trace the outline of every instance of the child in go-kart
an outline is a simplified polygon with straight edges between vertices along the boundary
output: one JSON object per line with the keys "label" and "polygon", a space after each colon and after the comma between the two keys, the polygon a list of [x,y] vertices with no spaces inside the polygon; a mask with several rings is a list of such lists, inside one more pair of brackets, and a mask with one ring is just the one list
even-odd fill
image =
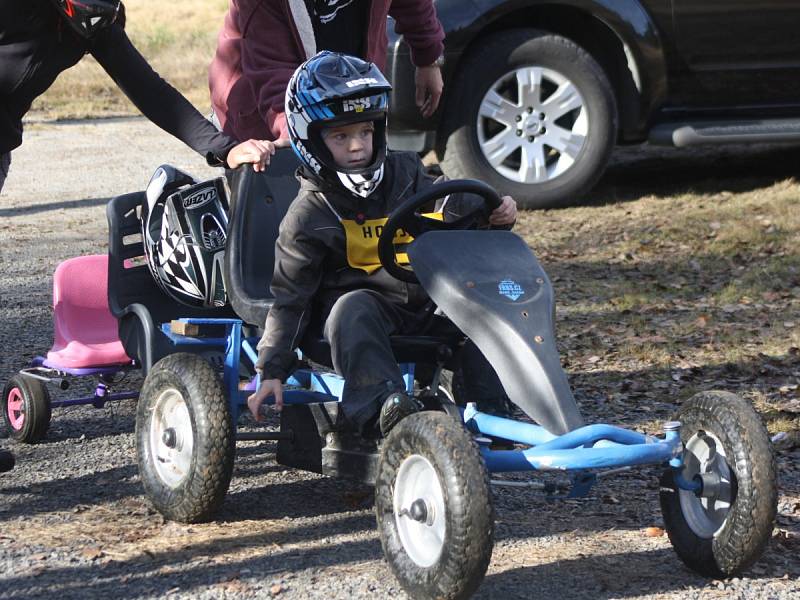
{"label": "child in go-kart", "polygon": [[[334,368],[345,380],[341,408],[347,424],[367,438],[385,434],[402,419],[420,408],[417,401],[405,394],[402,376],[391,349],[389,335],[434,335],[438,327],[449,325],[444,318],[431,314],[431,301],[420,285],[401,282],[381,268],[377,250],[378,239],[389,214],[407,198],[433,184],[416,153],[386,152],[386,125],[389,84],[375,65],[347,55],[322,51],[299,67],[289,83],[286,96],[286,112],[291,144],[302,161],[300,191],[282,222],[275,250],[275,266],[271,289],[275,299],[267,317],[256,366],[263,378],[259,388],[247,401],[255,420],[260,420],[259,410],[266,397],[274,394],[276,410],[283,408],[282,383],[292,372],[296,359],[295,350],[307,332],[321,332],[329,343]],[[461,354],[461,376],[465,396],[483,411],[504,413],[509,402],[493,369],[473,344],[467,343]],[[437,202],[434,218],[453,221],[483,206],[470,196],[459,195]],[[516,219],[516,203],[507,195],[483,224],[510,229]],[[395,237],[395,245],[412,241]]]}

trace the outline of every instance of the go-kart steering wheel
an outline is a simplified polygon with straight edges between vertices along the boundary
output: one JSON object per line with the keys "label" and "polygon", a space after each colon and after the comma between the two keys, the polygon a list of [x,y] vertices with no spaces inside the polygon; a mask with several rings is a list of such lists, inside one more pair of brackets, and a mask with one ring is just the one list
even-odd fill
{"label": "go-kart steering wheel", "polygon": [[395,209],[388,218],[378,241],[378,254],[382,265],[389,274],[402,281],[418,284],[418,279],[411,270],[404,268],[397,263],[396,252],[393,241],[398,230],[401,229],[416,239],[421,235],[430,231],[435,231],[469,229],[474,223],[479,209],[450,223],[426,217],[417,213],[419,208],[433,201],[455,193],[469,193],[483,197],[485,207],[489,213],[502,204],[499,194],[491,187],[482,181],[463,179],[448,181],[434,185],[412,196]]}

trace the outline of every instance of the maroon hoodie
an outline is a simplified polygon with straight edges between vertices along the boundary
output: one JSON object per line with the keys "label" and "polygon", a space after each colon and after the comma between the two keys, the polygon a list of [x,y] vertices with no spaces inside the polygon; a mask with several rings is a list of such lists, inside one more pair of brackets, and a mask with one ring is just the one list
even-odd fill
{"label": "maroon hoodie", "polygon": [[[208,70],[212,105],[224,132],[238,139],[274,139],[288,137],[284,113],[284,96],[289,79],[298,66],[317,52],[311,20],[304,0],[229,0],[230,7],[219,35],[216,55]],[[382,71],[385,66],[388,40],[386,32],[387,14],[396,20],[396,30],[410,46],[413,63],[418,66],[431,65],[442,54],[444,33],[436,15],[432,0],[372,0],[366,35],[366,59],[375,63]]]}

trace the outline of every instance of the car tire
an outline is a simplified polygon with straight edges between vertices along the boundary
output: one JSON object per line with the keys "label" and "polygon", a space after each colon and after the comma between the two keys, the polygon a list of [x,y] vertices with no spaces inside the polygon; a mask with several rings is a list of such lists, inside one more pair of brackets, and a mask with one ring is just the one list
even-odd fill
{"label": "car tire", "polygon": [[[573,203],[590,189],[603,173],[614,147],[618,126],[618,115],[615,97],[605,72],[588,53],[569,39],[534,29],[517,29],[493,35],[471,51],[460,66],[450,90],[437,146],[443,172],[450,178],[469,178],[482,180],[502,193],[513,196],[520,207],[533,209],[562,207]],[[566,107],[556,105],[555,89],[571,93],[572,102]],[[539,85],[520,84],[518,78],[538,74]],[[493,100],[500,109],[487,116]],[[571,145],[562,144],[569,132]],[[519,89],[527,90],[531,95],[520,96]],[[487,156],[494,153],[491,163]]]}
{"label": "car tire", "polygon": [[700,496],[677,487],[672,469],[667,469],[661,479],[660,503],[667,533],[676,553],[691,570],[708,577],[722,578],[737,575],[758,559],[771,536],[777,508],[776,469],[769,436],[760,418],[750,404],[735,394],[721,391],[707,391],[695,395],[683,404],[677,418],[681,423],[684,465],[682,475],[690,481],[704,473],[709,478],[709,489]]}
{"label": "car tire", "polygon": [[195,523],[211,520],[222,504],[231,480],[235,453],[235,433],[225,390],[213,367],[201,357],[186,353],[174,353],[156,362],[146,377],[137,406],[136,437],[139,472],[147,496],[154,506],[166,519],[186,523]]}
{"label": "car tire", "polygon": [[470,597],[483,580],[493,550],[494,512],[486,468],[475,443],[462,424],[440,411],[424,411],[405,417],[389,434],[382,444],[375,487],[375,507],[377,523],[384,554],[395,576],[411,598],[438,598],[457,599]]}

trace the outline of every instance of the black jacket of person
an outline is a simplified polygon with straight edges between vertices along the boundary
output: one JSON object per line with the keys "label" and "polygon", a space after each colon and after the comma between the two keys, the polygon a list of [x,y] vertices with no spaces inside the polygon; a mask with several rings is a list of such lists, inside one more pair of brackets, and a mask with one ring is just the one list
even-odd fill
{"label": "black jacket of person", "polygon": [[204,156],[210,165],[222,164],[236,141],[228,136],[219,132],[176,90],[158,75],[131,43],[124,30],[124,10],[122,6],[116,23],[100,31],[90,40],[83,39],[66,24],[49,0],[0,0],[0,154],[10,151],[22,144],[22,119],[35,99],[49,88],[60,73],[76,64],[87,53],[92,55],[139,110],[154,123]]}

